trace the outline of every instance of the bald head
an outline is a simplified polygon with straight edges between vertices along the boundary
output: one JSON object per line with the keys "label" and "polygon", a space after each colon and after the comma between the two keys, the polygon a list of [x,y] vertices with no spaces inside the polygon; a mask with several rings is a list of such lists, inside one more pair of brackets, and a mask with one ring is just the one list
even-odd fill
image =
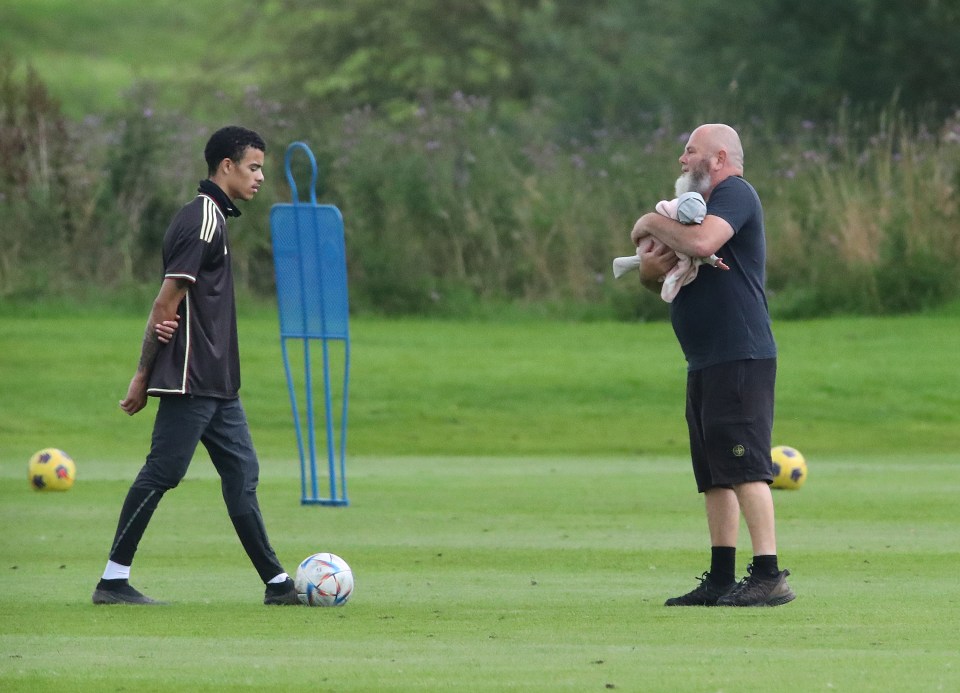
{"label": "bald head", "polygon": [[730,169],[729,173],[733,175],[743,175],[744,157],[742,145],[738,133],[731,127],[725,124],[704,124],[695,129],[690,138],[691,143],[696,141],[698,147],[708,156],[717,157],[722,167]]}
{"label": "bald head", "polygon": [[681,176],[676,180],[675,191],[678,196],[684,192],[697,192],[708,199],[713,188],[728,177],[743,175],[743,151],[739,136],[733,128],[723,124],[704,124],[695,129],[691,134],[679,160],[681,167]]}

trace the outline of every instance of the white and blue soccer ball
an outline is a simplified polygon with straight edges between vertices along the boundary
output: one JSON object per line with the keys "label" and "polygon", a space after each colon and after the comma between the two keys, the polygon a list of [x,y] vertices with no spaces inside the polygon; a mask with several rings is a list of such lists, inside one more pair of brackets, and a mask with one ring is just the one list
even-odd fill
{"label": "white and blue soccer ball", "polygon": [[316,553],[303,560],[298,566],[295,578],[295,586],[300,602],[308,606],[342,606],[349,600],[354,590],[354,578],[351,568],[341,557],[331,553]]}

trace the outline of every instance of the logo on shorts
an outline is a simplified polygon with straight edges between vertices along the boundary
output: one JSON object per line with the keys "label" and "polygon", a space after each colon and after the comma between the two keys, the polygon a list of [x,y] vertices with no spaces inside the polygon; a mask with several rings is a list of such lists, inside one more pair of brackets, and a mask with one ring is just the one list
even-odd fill
{"label": "logo on shorts", "polygon": [[732,452],[735,457],[743,457],[745,453],[745,447],[741,444],[737,444],[732,448]]}

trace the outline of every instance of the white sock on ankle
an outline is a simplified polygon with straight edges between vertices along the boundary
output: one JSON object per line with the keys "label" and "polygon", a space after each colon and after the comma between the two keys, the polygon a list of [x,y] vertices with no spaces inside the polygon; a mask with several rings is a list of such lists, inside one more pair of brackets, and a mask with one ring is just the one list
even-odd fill
{"label": "white sock on ankle", "polygon": [[128,579],[130,574],[131,568],[130,566],[125,566],[108,560],[102,578],[106,580],[119,579]]}

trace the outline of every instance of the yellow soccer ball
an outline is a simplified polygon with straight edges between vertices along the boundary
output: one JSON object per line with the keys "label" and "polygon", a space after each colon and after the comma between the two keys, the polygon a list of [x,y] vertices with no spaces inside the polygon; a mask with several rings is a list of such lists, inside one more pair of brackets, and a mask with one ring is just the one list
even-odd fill
{"label": "yellow soccer ball", "polygon": [[76,469],[74,461],[64,452],[55,448],[46,448],[37,452],[31,457],[28,467],[28,479],[32,488],[38,491],[68,491],[72,486],[76,477]]}
{"label": "yellow soccer ball", "polygon": [[774,479],[770,487],[780,489],[800,489],[807,479],[808,471],[807,464],[803,455],[794,448],[786,446],[777,446],[771,449],[771,456],[773,467]]}

